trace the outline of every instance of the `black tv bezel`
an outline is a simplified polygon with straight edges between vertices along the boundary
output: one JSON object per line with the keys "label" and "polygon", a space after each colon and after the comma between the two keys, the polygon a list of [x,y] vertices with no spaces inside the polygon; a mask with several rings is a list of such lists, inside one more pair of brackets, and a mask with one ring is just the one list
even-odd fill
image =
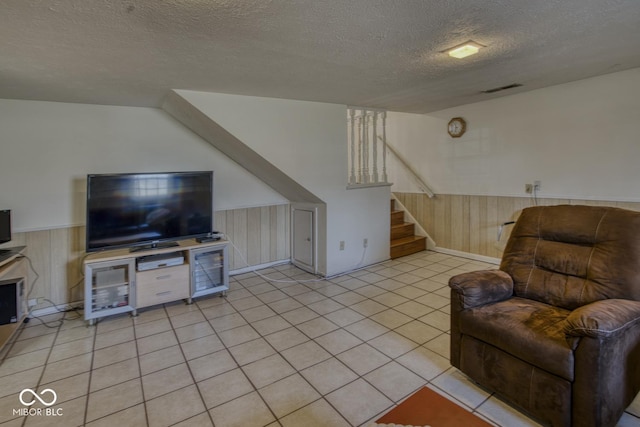
{"label": "black tv bezel", "polygon": [[[128,249],[132,252],[147,250],[151,250],[164,247],[177,246],[177,241],[209,236],[214,229],[214,208],[213,204],[214,198],[214,171],[175,171],[171,172],[110,173],[92,174],[87,174],[85,208],[86,212],[85,219],[85,252],[90,253],[121,249]],[[205,174],[209,175],[209,179],[211,192],[211,223],[209,232],[167,238],[142,240],[137,242],[118,245],[110,245],[94,248],[89,248],[89,208],[88,210],[90,180],[95,177],[119,177],[134,176],[157,175],[193,175],[195,174]]]}
{"label": "black tv bezel", "polygon": [[[12,229],[11,214],[11,210],[9,209],[2,209],[1,211],[0,209],[0,214],[4,214],[5,213],[7,214],[8,222],[8,232],[7,236],[3,236],[4,235],[0,234],[0,244],[9,243],[12,239]],[[7,240],[2,240],[3,237],[7,237]]]}

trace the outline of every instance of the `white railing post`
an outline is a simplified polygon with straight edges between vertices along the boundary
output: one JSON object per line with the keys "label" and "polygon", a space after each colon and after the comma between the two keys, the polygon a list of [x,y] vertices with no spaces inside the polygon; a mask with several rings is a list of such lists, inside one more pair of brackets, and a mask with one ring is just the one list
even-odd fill
{"label": "white railing post", "polygon": [[382,117],[382,129],[383,133],[382,146],[382,158],[383,162],[382,175],[382,181],[386,183],[388,180],[386,166],[387,139],[386,138],[386,110],[381,113]]}
{"label": "white railing post", "polygon": [[362,168],[361,183],[369,183],[369,136],[368,138],[369,117],[366,110],[362,110],[362,114],[364,122],[363,125],[363,147],[362,164]]}
{"label": "white railing post", "polygon": [[[387,112],[383,110],[369,109],[357,107],[348,107],[347,118],[349,124],[347,137],[349,145],[348,150],[348,165],[350,169],[348,173],[348,188],[368,187],[389,185],[387,170],[387,152],[396,155],[395,150],[387,143],[386,124]],[[379,157],[382,149],[381,160]]]}
{"label": "white railing post", "polygon": [[356,184],[355,165],[355,112],[354,108],[349,110],[350,118],[350,134],[351,138],[350,143],[350,173],[349,184]]}
{"label": "white railing post", "polygon": [[364,118],[363,118],[362,113],[358,118],[358,182],[362,182],[363,176],[363,164],[362,160],[363,156],[363,135],[362,131]]}
{"label": "white railing post", "polygon": [[372,171],[371,182],[378,183],[378,175],[377,154],[377,144],[378,146],[377,137],[377,118],[378,112],[373,110],[372,115],[372,143],[373,141],[372,148]]}

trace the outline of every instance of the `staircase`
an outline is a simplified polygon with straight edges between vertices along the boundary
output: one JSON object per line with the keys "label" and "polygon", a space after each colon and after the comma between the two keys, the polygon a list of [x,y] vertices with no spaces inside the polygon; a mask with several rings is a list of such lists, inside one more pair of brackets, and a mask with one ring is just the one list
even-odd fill
{"label": "staircase", "polygon": [[395,206],[395,200],[391,199],[391,213],[390,258],[393,259],[422,251],[426,249],[426,237],[415,235],[415,227],[413,223],[405,222],[403,210],[397,210]]}

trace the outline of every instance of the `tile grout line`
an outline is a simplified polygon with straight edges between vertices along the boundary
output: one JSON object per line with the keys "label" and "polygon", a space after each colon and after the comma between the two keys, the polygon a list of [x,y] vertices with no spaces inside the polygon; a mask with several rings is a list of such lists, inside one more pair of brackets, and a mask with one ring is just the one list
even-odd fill
{"label": "tile grout line", "polygon": [[[276,349],[265,339],[263,335],[260,335],[260,339],[262,339],[269,344],[274,351],[295,371],[290,374],[261,387],[264,388],[277,383],[278,382],[296,375],[300,376],[305,382],[309,386],[319,395],[319,398],[302,406],[302,407],[295,409],[291,412],[286,414],[279,418],[275,414],[268,404],[264,400],[259,390],[253,383],[250,378],[248,378],[267,407],[272,413],[277,421],[294,413],[301,409],[309,406],[318,401],[322,400],[326,402],[346,421],[351,424],[338,409],[334,407],[332,403],[326,399],[324,395],[311,383],[307,379],[302,373],[301,371],[323,363],[332,358],[337,358],[334,354],[329,358],[299,370],[294,366],[291,363],[281,352]],[[308,338],[306,342],[298,344],[299,346],[308,342],[314,342],[314,339],[309,337],[302,331],[299,331]],[[361,377],[357,376],[353,381],[343,384],[342,387],[358,380]],[[298,345],[295,345],[284,350],[296,347]],[[245,365],[249,365],[258,361],[254,361]],[[297,329],[295,325],[291,325],[291,327]],[[238,366],[242,369],[242,366]]]}
{"label": "tile grout line", "polygon": [[[272,345],[269,341],[264,338],[266,337],[258,332],[260,339],[264,340],[276,353],[274,353],[278,355],[291,367],[294,372],[292,374],[288,375],[262,387],[263,388],[267,387],[285,379],[289,378],[295,375],[297,375],[310,387],[318,394],[319,398],[314,400],[299,408],[294,409],[293,411],[278,418],[273,411],[264,399],[258,389],[253,383],[250,378],[248,378],[256,390],[265,404],[273,414],[275,419],[279,424],[279,420],[284,418],[292,414],[321,400],[325,402],[343,419],[348,423],[351,424],[338,409],[334,407],[332,403],[326,399],[324,395],[314,385],[308,381],[306,377],[302,374],[302,370],[311,368],[312,367],[323,363],[332,358],[335,358],[339,361],[336,356],[328,352],[332,356],[329,358],[324,360],[317,363],[304,368],[300,370],[295,367],[291,363],[282,353],[282,352],[272,346]],[[297,344],[300,345],[304,344],[308,342],[314,342],[315,344],[315,339],[310,337],[303,331],[296,327],[300,324],[307,322],[302,322],[295,325],[291,324],[290,328],[294,328],[302,334],[308,339],[303,343]],[[356,379],[348,383],[342,385],[342,387],[358,380],[361,377],[356,374]],[[317,317],[308,321],[313,320],[317,318],[323,318],[323,316],[318,314],[317,312],[313,312],[319,315]],[[274,311],[275,315],[270,317],[280,316],[282,315]],[[288,298],[292,298],[302,304],[302,303],[293,297],[288,294]],[[292,346],[281,351],[296,347],[297,345]],[[303,304],[303,306],[308,308],[308,304]],[[298,309],[293,309],[286,312],[288,312],[297,310]],[[241,316],[245,319],[241,312],[239,312]],[[274,284],[268,281],[266,281],[272,285]],[[240,369],[244,371],[239,364]],[[244,287],[242,283],[239,284]],[[339,327],[340,329],[339,325],[335,325]],[[251,363],[258,362],[255,361]],[[322,346],[319,347],[323,348]]]}
{"label": "tile grout line", "polygon": [[[130,326],[133,330],[133,335],[135,346],[136,356],[138,368],[139,376],[139,380],[142,396],[142,404],[144,409],[145,419],[147,426],[149,426],[149,417],[147,407],[147,400],[145,396],[145,390],[142,378],[143,374],[140,359],[140,354],[138,346],[138,340],[135,320],[140,314],[136,309],[136,315],[131,317],[131,326]],[[163,310],[167,311],[166,310],[163,305]]]}
{"label": "tile grout line", "polygon": [[[201,390],[195,377],[192,369],[188,359],[185,353],[181,342],[176,332],[175,327],[167,310],[167,313],[170,323],[175,336],[182,355],[185,361],[186,366],[191,376],[191,378],[200,398],[206,414],[211,422],[214,427],[215,425],[214,421],[203,395]],[[209,323],[207,318],[202,311],[196,300],[192,300],[191,304],[187,304],[190,306],[196,306],[198,314],[199,312],[209,325]],[[215,329],[210,325],[213,331],[211,335],[215,335],[218,340],[222,341],[218,335]],[[196,414],[186,419],[189,419],[201,414]],[[185,420],[182,420],[177,423],[183,422]],[[166,306],[164,306],[165,310],[166,312]]]}
{"label": "tile grout line", "polygon": [[[291,375],[286,376],[275,381],[262,387],[264,388],[297,374],[311,387],[317,392],[320,398],[315,400],[316,401],[324,398],[322,394],[311,384],[304,377],[296,367],[292,365],[290,361],[285,357],[281,353],[278,349],[274,348],[272,344],[267,340],[266,340],[264,336],[252,326],[252,329],[260,336],[255,340],[261,339],[267,343],[276,354],[280,356],[294,371]],[[287,414],[280,418],[276,415],[274,411],[265,400],[259,388],[255,386],[253,382],[246,373],[243,368],[243,365],[240,365],[231,351],[230,352],[228,347],[223,343],[225,347],[229,352],[241,371],[242,371],[244,376],[245,376],[267,408],[271,413],[278,424],[282,424],[278,421],[281,419],[291,414]],[[246,318],[243,316],[241,310],[236,312],[251,326],[252,322],[248,322]],[[252,363],[258,362],[259,360],[257,360],[246,364],[244,366],[250,365]],[[239,281],[240,286],[243,286],[243,288],[249,290],[240,282]],[[275,315],[271,317],[279,316],[279,314],[274,311]],[[292,413],[302,408],[298,408],[290,413]],[[303,406],[304,408],[314,402],[312,402],[307,405]],[[265,281],[270,284],[273,285],[270,281]],[[290,326],[295,328],[295,324]],[[233,302],[229,303],[233,306]],[[286,278],[290,276],[285,275]],[[308,341],[312,341],[310,338]],[[241,343],[240,346],[245,343]],[[290,298],[292,296],[287,296]],[[304,334],[301,330],[300,332]],[[272,311],[274,310],[270,308]],[[261,360],[265,360],[262,358]]]}
{"label": "tile grout line", "polygon": [[98,323],[97,320],[93,326],[84,326],[87,327],[94,327],[93,337],[93,341],[91,355],[91,360],[89,374],[89,378],[87,384],[87,389],[83,421],[83,425],[86,425],[88,421],[89,409],[89,404],[91,396],[91,386],[93,379],[93,367],[95,359],[95,349],[98,333]]}
{"label": "tile grout line", "polygon": [[[341,388],[360,379],[361,379],[372,387],[392,402],[393,402],[391,406],[390,407],[385,409],[382,413],[383,413],[387,411],[392,407],[396,405],[393,399],[385,394],[384,392],[380,390],[373,384],[368,381],[365,377],[365,375],[370,373],[386,365],[392,363],[390,362],[395,362],[395,359],[390,357],[382,352],[382,354],[389,358],[389,361],[362,375],[355,373],[356,375],[356,379],[348,383],[344,384],[339,388]],[[292,326],[299,331],[308,338],[308,341],[312,341],[318,345],[318,344],[315,340],[320,337],[331,333],[335,331],[335,330],[323,334],[316,337],[312,337],[299,328],[297,327],[300,325],[314,320],[320,318],[326,319],[338,328],[336,330],[343,330],[343,328],[327,319],[323,315],[316,312],[316,314],[319,316],[314,318],[303,322],[301,322],[294,325]],[[316,389],[315,386],[307,381],[301,373],[301,371],[296,369],[297,368],[293,367],[296,371],[296,373],[300,375],[316,392],[318,392],[320,399],[315,400],[314,402],[321,399],[326,401],[325,396]],[[319,362],[315,364],[305,368],[306,369],[307,369],[325,362],[331,358],[335,358],[339,363],[343,363],[336,357],[339,355],[335,355],[331,353],[328,353],[332,356],[330,358]],[[342,415],[338,409],[332,406],[331,402],[328,402],[338,413]],[[292,298],[301,303],[303,303],[296,298],[295,297],[296,295],[290,297],[292,297]],[[370,299],[363,295],[364,299],[372,300]],[[304,304],[303,302],[304,306],[308,308],[309,304]],[[347,351],[349,351],[349,349],[348,349],[338,354],[341,354]],[[363,341],[363,345],[364,344],[368,343],[368,341]],[[392,307],[386,306],[385,305],[386,309],[388,309]],[[314,292],[314,290],[310,288],[310,292]],[[353,290],[357,293],[357,288]],[[287,360],[284,356],[280,355],[286,360]],[[421,345],[417,343],[416,343],[419,347]],[[306,405],[307,406],[313,403],[313,402]],[[300,294],[296,294],[298,295],[302,295],[302,293]],[[371,339],[375,339],[377,337],[375,337]],[[332,391],[332,392],[337,390],[339,389],[337,389]],[[240,313],[242,317],[242,313],[240,312]],[[405,399],[408,395],[404,397]],[[347,307],[349,306],[345,306],[343,307]],[[364,318],[368,318],[370,317],[366,317]],[[347,333],[349,332],[345,330]],[[298,410],[300,409],[302,408],[298,408]],[[293,373],[291,376],[294,375]],[[279,381],[282,380],[281,378]],[[324,313],[327,314],[329,313]],[[245,320],[246,322],[246,317]],[[413,319],[416,320],[418,319]],[[402,353],[405,354],[407,353]],[[411,394],[410,392],[409,395]]]}
{"label": "tile grout line", "polygon": [[[53,344],[52,344],[46,357],[44,363],[42,371],[36,384],[36,390],[38,390],[41,384],[44,377],[49,359],[53,350]],[[53,340],[54,344],[62,325],[61,321],[60,324],[56,327],[56,331],[54,332],[55,336]],[[16,337],[16,341],[12,345],[12,349],[16,342],[18,342],[17,339],[23,333],[26,328],[23,328],[20,332]],[[24,426],[27,421],[27,417],[25,417],[21,425]],[[42,322],[45,327],[50,327],[46,323]]]}

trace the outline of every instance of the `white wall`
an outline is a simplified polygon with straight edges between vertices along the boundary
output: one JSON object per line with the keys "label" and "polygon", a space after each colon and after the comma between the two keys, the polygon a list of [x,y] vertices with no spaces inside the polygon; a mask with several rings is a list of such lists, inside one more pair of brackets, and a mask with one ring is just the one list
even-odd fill
{"label": "white wall", "polygon": [[[390,143],[397,147],[426,180],[436,193],[449,194],[524,196],[525,183],[541,180],[541,197],[633,201],[640,201],[640,140],[638,129],[640,118],[640,68],[449,109],[425,115],[390,113],[387,120],[387,135]],[[394,191],[417,191],[416,185],[392,164],[390,168],[390,180],[395,183]],[[453,140],[446,132],[448,120],[461,115],[467,122],[467,132],[463,137]]]}
{"label": "white wall", "polygon": [[[319,266],[321,273],[331,275],[387,259],[389,254],[389,187],[354,190],[346,190],[347,176],[347,122],[346,107],[341,105],[186,91],[176,91],[182,96],[224,128],[321,199],[326,203],[326,232],[319,230],[326,237],[319,248],[326,256],[326,265]],[[362,244],[365,237],[370,244],[365,252]],[[345,241],[345,251],[339,251],[339,241]]]}
{"label": "white wall", "polygon": [[150,108],[122,107],[13,100],[0,100],[0,209],[12,209],[13,228],[15,232],[83,224],[85,220],[85,197],[86,175],[92,173],[144,172],[190,170],[214,170],[214,206],[216,210],[287,203],[287,200],[223,155],[161,110]]}

